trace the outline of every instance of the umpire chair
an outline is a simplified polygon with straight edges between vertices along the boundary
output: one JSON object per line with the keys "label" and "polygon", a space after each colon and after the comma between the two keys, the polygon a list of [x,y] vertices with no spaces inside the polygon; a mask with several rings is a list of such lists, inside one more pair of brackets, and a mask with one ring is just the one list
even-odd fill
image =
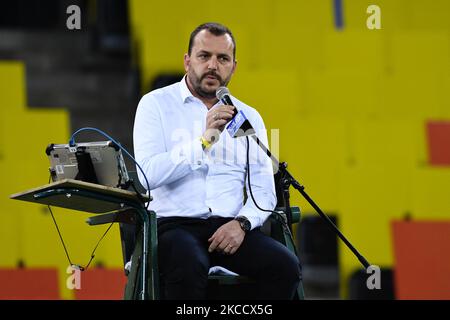
{"label": "umpire chair", "polygon": [[[124,271],[128,279],[124,293],[124,300],[138,300],[142,290],[141,267],[143,239],[142,225],[139,218],[134,209],[125,209],[91,217],[86,221],[90,226],[112,223],[119,223],[124,267]],[[245,276],[228,274],[229,273],[211,273],[208,277],[207,300],[250,299],[255,289],[255,282],[251,279]],[[298,256],[295,246],[291,231],[293,223],[300,223],[301,214],[299,207],[290,207],[289,213],[290,217],[287,217],[287,210],[283,207],[277,207],[261,228],[262,232],[270,236],[284,245],[292,252]],[[145,188],[138,182],[137,173],[132,171],[128,174],[133,181],[136,188],[140,193],[146,193]],[[163,298],[160,292],[159,279],[155,279],[150,285],[156,299]],[[304,294],[302,281],[301,279],[294,299],[304,299]],[[148,268],[152,268],[157,269],[157,261],[151,261],[158,256],[153,254],[153,259],[148,259]],[[154,243],[149,243],[147,248],[155,248]],[[149,242],[157,242],[157,238],[149,238]],[[149,214],[156,215],[154,211],[149,211]],[[156,228],[156,226],[150,226],[150,228]]]}

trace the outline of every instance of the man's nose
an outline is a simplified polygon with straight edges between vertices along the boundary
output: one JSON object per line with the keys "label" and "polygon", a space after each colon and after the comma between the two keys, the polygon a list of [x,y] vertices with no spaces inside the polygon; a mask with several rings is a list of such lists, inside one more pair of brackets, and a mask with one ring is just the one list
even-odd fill
{"label": "man's nose", "polygon": [[217,70],[217,67],[218,63],[217,58],[213,56],[209,61],[208,68],[208,69],[213,70]]}

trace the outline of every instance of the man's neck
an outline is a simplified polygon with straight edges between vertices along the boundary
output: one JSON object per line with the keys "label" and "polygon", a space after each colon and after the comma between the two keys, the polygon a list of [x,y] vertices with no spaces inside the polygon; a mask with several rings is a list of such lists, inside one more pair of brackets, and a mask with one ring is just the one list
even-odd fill
{"label": "man's neck", "polygon": [[194,96],[202,101],[206,106],[209,111],[218,101],[218,100],[216,97],[209,99],[201,96],[197,94],[197,93],[193,88],[188,77],[186,76],[185,78],[187,87],[192,94]]}

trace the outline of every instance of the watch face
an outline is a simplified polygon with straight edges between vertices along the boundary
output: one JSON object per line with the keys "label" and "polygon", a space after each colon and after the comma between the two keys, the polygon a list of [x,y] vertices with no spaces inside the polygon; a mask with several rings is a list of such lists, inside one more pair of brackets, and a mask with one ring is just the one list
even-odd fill
{"label": "watch face", "polygon": [[241,224],[245,232],[246,231],[250,231],[251,226],[250,221],[245,219],[245,220],[242,221]]}
{"label": "watch face", "polygon": [[239,221],[241,227],[245,232],[250,231],[251,227],[251,224],[249,220],[244,217],[239,217],[235,219]]}

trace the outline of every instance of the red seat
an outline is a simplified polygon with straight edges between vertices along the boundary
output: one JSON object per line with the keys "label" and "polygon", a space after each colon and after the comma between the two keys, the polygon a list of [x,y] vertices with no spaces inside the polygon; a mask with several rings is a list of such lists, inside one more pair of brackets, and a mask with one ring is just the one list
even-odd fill
{"label": "red seat", "polygon": [[427,124],[427,135],[429,155],[429,164],[439,166],[450,166],[450,121],[429,121]]}
{"label": "red seat", "polygon": [[116,269],[94,268],[80,273],[80,279],[81,289],[74,289],[75,299],[80,300],[122,300],[124,296],[124,291],[127,279],[124,273],[123,269]]}
{"label": "red seat", "polygon": [[392,225],[393,229],[393,243],[395,267],[394,278],[397,299],[450,299],[450,221],[394,221]]}
{"label": "red seat", "polygon": [[58,280],[58,270],[55,268],[27,268],[23,269],[11,268],[2,268],[0,271],[0,300],[51,300],[60,299]]}

